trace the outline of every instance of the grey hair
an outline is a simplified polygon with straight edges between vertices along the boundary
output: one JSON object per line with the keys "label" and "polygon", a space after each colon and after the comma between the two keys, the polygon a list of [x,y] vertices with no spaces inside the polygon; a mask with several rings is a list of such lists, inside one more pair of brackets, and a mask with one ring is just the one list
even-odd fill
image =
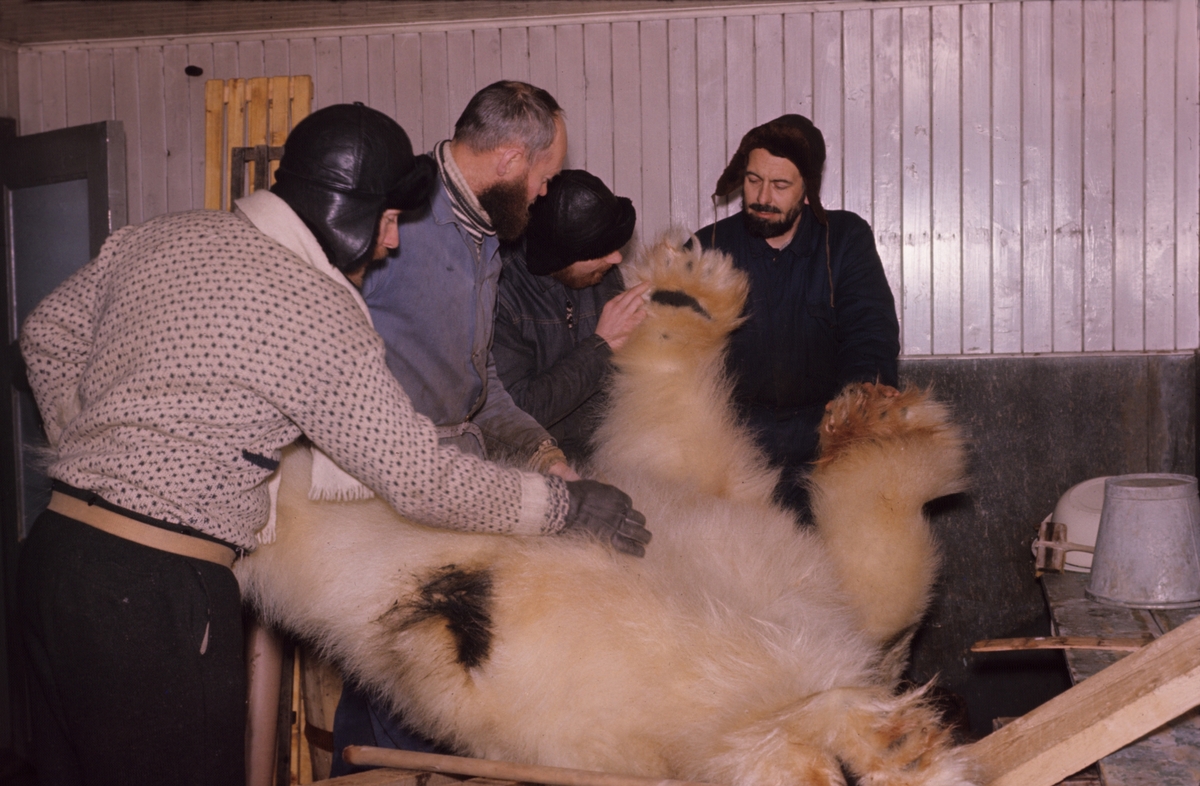
{"label": "grey hair", "polygon": [[476,152],[487,152],[508,144],[517,143],[524,147],[528,156],[532,158],[545,151],[553,144],[556,132],[556,121],[563,113],[558,103],[546,90],[520,81],[502,80],[483,88],[473,96],[455,124],[454,141],[463,143]]}

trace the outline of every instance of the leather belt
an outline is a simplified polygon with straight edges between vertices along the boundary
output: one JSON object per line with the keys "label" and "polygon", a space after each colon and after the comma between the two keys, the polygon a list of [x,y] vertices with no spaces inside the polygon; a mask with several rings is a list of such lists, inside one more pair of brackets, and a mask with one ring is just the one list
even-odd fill
{"label": "leather belt", "polygon": [[55,490],[51,496],[49,510],[90,525],[107,533],[148,547],[187,557],[201,559],[230,568],[237,556],[232,548],[213,542],[153,526],[86,502]]}

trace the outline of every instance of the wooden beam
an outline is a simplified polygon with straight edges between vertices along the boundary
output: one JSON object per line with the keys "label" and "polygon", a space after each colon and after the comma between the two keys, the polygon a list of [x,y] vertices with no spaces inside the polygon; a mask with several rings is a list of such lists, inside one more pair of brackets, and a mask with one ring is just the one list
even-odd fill
{"label": "wooden beam", "polygon": [[1200,704],[1200,616],[1165,635],[972,745],[969,753],[980,766],[980,782],[992,786],[1051,786]]}
{"label": "wooden beam", "polygon": [[994,652],[1057,649],[1080,649],[1126,651],[1135,651],[1155,640],[1151,634],[1139,638],[1125,637],[1059,636],[1052,636],[981,640],[972,645],[970,652]]}

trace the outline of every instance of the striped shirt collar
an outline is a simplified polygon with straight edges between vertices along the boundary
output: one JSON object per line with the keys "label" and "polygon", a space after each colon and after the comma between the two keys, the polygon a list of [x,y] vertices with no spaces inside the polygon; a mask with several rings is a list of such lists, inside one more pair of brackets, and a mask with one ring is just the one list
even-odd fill
{"label": "striped shirt collar", "polygon": [[454,160],[450,150],[450,140],[444,140],[435,145],[434,156],[449,197],[452,210],[464,229],[473,239],[477,245],[482,245],[484,235],[495,235],[490,218],[467,183],[464,176]]}

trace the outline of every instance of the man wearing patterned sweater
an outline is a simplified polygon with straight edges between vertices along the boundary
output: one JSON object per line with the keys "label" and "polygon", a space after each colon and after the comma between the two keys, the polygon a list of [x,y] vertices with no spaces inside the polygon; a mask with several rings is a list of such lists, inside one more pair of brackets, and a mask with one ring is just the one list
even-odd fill
{"label": "man wearing patterned sweater", "polygon": [[99,255],[46,298],[22,325],[21,346],[51,448],[52,500],[23,546],[18,581],[23,634],[30,662],[34,755],[40,783],[244,783],[245,675],[240,597],[230,566],[239,552],[251,550],[268,516],[267,480],[286,445],[304,434],[336,464],[415,521],[434,526],[528,534],[581,530],[642,544],[649,538],[621,492],[599,484],[586,487],[498,466],[438,445],[435,427],[417,412],[385,365],[383,345],[352,282],[397,244],[395,222],[400,212],[426,203],[433,181],[432,163],[413,154],[402,128],[367,107],[342,105],[315,112],[289,135],[275,190],[238,201],[238,213],[203,211],[166,216],[113,233]]}

